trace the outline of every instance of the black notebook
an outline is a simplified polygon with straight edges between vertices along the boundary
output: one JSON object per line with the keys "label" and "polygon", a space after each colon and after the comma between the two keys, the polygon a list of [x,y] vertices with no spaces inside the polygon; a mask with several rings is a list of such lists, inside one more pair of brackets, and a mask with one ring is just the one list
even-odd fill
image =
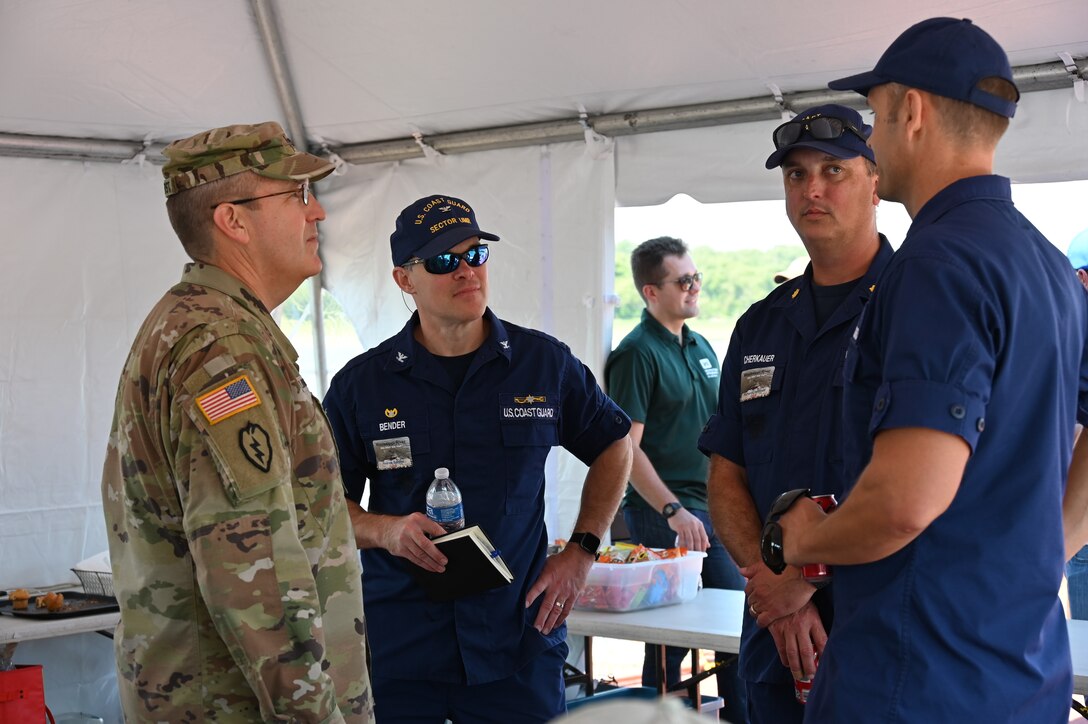
{"label": "black notebook", "polygon": [[514,578],[501,556],[479,526],[473,526],[433,539],[435,544],[448,560],[445,571],[441,573],[430,572],[411,564],[412,573],[425,591],[428,598],[435,601],[446,601],[481,592],[509,584]]}

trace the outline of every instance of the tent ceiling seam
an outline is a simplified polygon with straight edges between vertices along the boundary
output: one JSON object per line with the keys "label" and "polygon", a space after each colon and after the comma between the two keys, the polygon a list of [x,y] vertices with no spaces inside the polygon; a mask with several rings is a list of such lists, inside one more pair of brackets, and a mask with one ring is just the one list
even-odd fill
{"label": "tent ceiling seam", "polygon": [[[411,159],[425,156],[422,143],[441,154],[452,154],[572,141],[584,140],[586,125],[602,136],[611,137],[781,118],[783,105],[792,110],[829,103],[837,103],[860,109],[865,107],[864,97],[849,91],[813,90],[782,95],[780,101],[776,95],[605,114],[499,127],[467,130],[433,135],[340,145],[323,143],[312,150],[330,152],[355,165]],[[144,150],[151,161],[162,164],[161,151],[165,144],[146,145],[144,140],[132,141],[0,133],[0,155],[110,162],[127,160]],[[1088,58],[1073,59],[1076,74],[1062,60],[1013,68],[1014,78],[1022,93],[1069,88],[1081,77],[1088,77]],[[265,5],[268,0],[253,0],[254,6]],[[289,117],[289,101],[281,98]],[[307,137],[292,129],[298,139]]]}

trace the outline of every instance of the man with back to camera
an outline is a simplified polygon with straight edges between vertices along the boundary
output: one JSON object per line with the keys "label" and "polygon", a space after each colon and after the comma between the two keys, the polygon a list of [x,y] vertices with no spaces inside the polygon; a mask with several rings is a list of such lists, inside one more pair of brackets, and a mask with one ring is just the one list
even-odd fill
{"label": "man with back to camera", "polygon": [[698,446],[710,456],[709,497],[715,529],[749,581],[740,648],[741,675],[747,682],[748,710],[753,724],[786,724],[803,720],[804,708],[795,697],[794,678],[812,677],[832,619],[829,590],[816,591],[792,565],[782,577],[776,576],[760,561],[760,525],[777,495],[798,485],[841,498],[846,482],[842,458],[842,356],[850,334],[893,250],[876,228],[876,169],[866,138],[871,130],[856,111],[840,105],[824,105],[805,110],[773,132],[774,151],[766,161],[767,169],[781,167],[787,214],[812,260],[802,275],[783,283],[739,318],[725,358],[717,411],[705,427]]}
{"label": "man with back to camera", "polygon": [[296,351],[269,314],[306,279],[321,271],[316,223],[326,217],[309,184],[331,173],[333,164],[296,149],[277,123],[220,127],[171,143],[163,152],[167,212],[186,253],[194,260],[144,321],[123,369],[103,474],[102,491],[115,590],[122,617],[115,636],[120,698],[126,721],[307,722],[373,722],[360,575],[331,429],[298,371]]}
{"label": "man with back to camera", "polygon": [[[412,296],[418,309],[400,333],[352,360],[334,378],[324,403],[336,434],[349,500],[360,501],[367,481],[371,484],[368,511],[350,502],[357,543],[363,550],[368,620],[376,665],[374,683],[379,722],[545,722],[566,711],[562,669],[567,653],[565,620],[586,579],[601,540],[615,513],[631,466],[629,419],[598,387],[591,372],[559,340],[499,319],[487,306],[489,242],[499,238],[480,229],[471,206],[451,196],[433,195],[418,200],[401,211],[391,238],[393,277],[402,292]],[[424,515],[426,491],[436,468],[445,467],[462,492],[465,526],[481,525],[515,575],[512,585],[446,602],[430,602],[409,572],[409,563],[440,573],[447,561],[429,539],[446,531]],[[544,522],[544,466],[550,449],[560,444],[589,466],[575,529],[564,551],[546,558],[547,538]],[[389,464],[388,449],[399,449],[396,465]]]}
{"label": "man with back to camera", "polygon": [[915,24],[896,39],[870,72],[832,82],[830,87],[864,93],[875,115],[870,143],[877,157],[880,198],[902,202],[914,221],[855,330],[846,360],[845,410],[847,470],[856,481],[839,510],[827,515],[803,496],[764,529],[769,560],[777,567],[779,550],[789,564],[819,562],[835,565],[835,627],[822,659],[806,715],[813,721],[958,722],[1065,722],[1073,688],[1069,644],[1059,591],[1064,560],[1084,542],[1075,531],[1085,512],[1086,485],[1084,444],[1071,453],[1074,422],[1086,420],[1085,328],[1088,318],[1084,294],[1064,257],[1012,206],[1009,180],[992,174],[994,151],[1019,97],[1006,55],[995,40],[968,20],[937,18]]}
{"label": "man with back to camera", "polygon": [[[703,587],[743,590],[744,580],[713,530],[707,508],[706,478],[707,461],[695,444],[704,421],[712,413],[720,376],[716,353],[705,338],[689,328],[685,321],[697,316],[702,278],[683,241],[670,237],[661,237],[640,243],[630,255],[633,281],[645,304],[640,322],[610,355],[605,368],[608,394],[632,418],[633,464],[623,509],[632,542],[659,548],[683,547],[707,553],[702,568]],[[720,667],[717,676],[718,690],[724,701],[721,717],[740,724],[747,721],[743,687],[735,662]],[[680,664],[688,650],[682,647],[666,647],[666,684],[671,687],[680,680]],[[642,676],[643,686],[656,686],[658,647],[647,643]],[[729,662],[735,656],[715,653],[715,660]]]}

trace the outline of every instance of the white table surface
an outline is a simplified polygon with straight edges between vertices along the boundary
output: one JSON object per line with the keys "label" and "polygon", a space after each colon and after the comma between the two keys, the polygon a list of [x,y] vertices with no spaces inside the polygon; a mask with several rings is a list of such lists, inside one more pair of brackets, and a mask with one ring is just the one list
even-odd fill
{"label": "white table surface", "polygon": [[649,643],[734,653],[739,651],[744,595],[742,591],[702,589],[691,602],[625,613],[573,610],[566,620],[568,633],[638,641]]}
{"label": "white table surface", "polygon": [[[573,634],[595,636],[734,653],[738,652],[744,601],[744,592],[704,588],[691,602],[630,613],[572,611],[567,620],[568,631]],[[1088,620],[1069,620],[1068,624],[1074,675],[1074,691],[1079,694],[1088,694]]]}
{"label": "white table surface", "polygon": [[[596,636],[734,653],[739,650],[742,613],[744,597],[742,592],[704,588],[691,602],[630,613],[572,611],[567,620],[568,631],[573,634]],[[50,619],[39,619],[0,615],[0,646],[31,640],[99,631],[114,631],[119,621],[120,613],[113,612],[92,615]],[[1072,620],[1068,622],[1074,674],[1074,691],[1079,694],[1088,694],[1088,621]]]}
{"label": "white table surface", "polygon": [[0,646],[38,639],[43,639],[74,634],[101,631],[113,632],[120,619],[119,611],[81,616],[74,616],[59,618],[40,618],[0,615]]}
{"label": "white table surface", "polygon": [[1068,620],[1068,624],[1074,675],[1074,692],[1080,694],[1088,694],[1088,620]]}

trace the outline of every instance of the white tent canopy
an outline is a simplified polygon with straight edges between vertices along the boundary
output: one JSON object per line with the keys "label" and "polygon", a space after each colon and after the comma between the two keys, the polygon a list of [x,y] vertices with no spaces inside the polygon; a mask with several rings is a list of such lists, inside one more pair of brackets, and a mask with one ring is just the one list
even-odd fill
{"label": "white tent canopy", "polygon": [[[1080,76],[1088,75],[1088,4],[1081,0],[945,0],[798,3],[784,0],[748,4],[707,0],[553,0],[547,4],[468,0],[459,3],[310,1],[0,0],[0,195],[7,210],[0,298],[0,588],[65,581],[71,564],[106,548],[98,485],[118,373],[132,337],[150,306],[178,277],[185,258],[166,221],[156,156],[163,143],[213,126],[276,119],[319,152],[336,153],[352,162],[318,188],[330,218],[321,225],[326,284],[346,305],[367,347],[392,333],[408,315],[389,278],[388,236],[397,210],[421,195],[438,192],[464,197],[476,207],[483,225],[504,238],[494,246],[492,305],[501,316],[554,333],[599,371],[610,335],[613,206],[659,203],[682,191],[707,202],[781,197],[779,177],[763,169],[771,130],[785,115],[829,98],[863,100],[824,90],[829,79],[870,68],[887,44],[911,23],[936,14],[971,18],[1003,43],[1026,91],[1016,118],[998,154],[998,170],[1021,182],[1088,179],[1088,105]],[[90,712],[109,709],[110,647],[106,640],[83,636],[81,643],[24,644],[19,660],[46,661],[49,697]],[[560,455],[549,474],[549,525],[554,535],[567,534],[583,470]],[[470,153],[454,152],[484,145],[509,147]]]}

